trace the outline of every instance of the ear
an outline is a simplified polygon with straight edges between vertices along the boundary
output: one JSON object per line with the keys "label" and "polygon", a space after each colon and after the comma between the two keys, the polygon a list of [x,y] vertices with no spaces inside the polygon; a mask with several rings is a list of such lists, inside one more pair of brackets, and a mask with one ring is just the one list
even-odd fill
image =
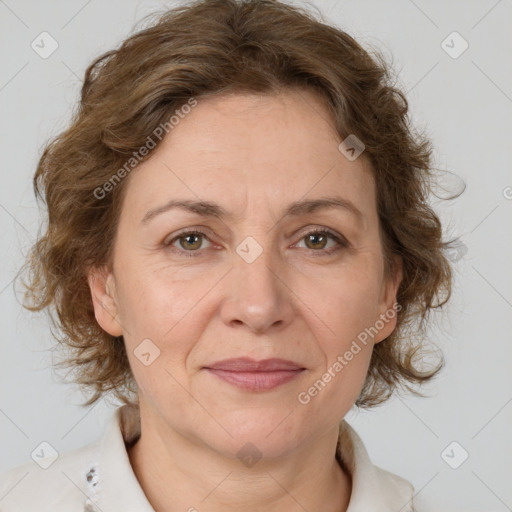
{"label": "ear", "polygon": [[120,336],[124,333],[122,327],[118,319],[118,315],[119,311],[117,298],[115,290],[115,283],[113,273],[105,267],[99,268],[93,267],[88,272],[88,282],[92,298],[96,320],[104,330],[113,336]]}
{"label": "ear", "polygon": [[403,275],[403,266],[401,257],[395,254],[393,257],[393,267],[391,270],[391,274],[388,278],[383,280],[378,310],[379,315],[376,321],[379,325],[384,322],[384,325],[374,337],[375,344],[386,339],[392,333],[396,326],[397,322],[397,314],[401,307],[400,305],[396,305],[396,297]]}

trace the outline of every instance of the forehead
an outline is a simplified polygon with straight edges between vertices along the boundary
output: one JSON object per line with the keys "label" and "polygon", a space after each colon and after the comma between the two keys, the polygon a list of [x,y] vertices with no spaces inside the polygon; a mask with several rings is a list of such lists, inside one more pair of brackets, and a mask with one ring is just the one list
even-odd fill
{"label": "forehead", "polygon": [[322,99],[312,92],[304,90],[291,90],[272,95],[236,94],[199,98],[197,104],[169,133],[148,160],[138,166],[131,174],[126,198],[134,211],[146,210],[159,202],[170,201],[173,197],[208,200],[227,205],[230,211],[243,211],[249,203],[274,204],[290,203],[302,198],[341,194],[356,203],[361,210],[370,210],[375,207],[374,185],[369,164],[363,156],[351,162],[337,149],[341,139],[336,132],[332,118]]}

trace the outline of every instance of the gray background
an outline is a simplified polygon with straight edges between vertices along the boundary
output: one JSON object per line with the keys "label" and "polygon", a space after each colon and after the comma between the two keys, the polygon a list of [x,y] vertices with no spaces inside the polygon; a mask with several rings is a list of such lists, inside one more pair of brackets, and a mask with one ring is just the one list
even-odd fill
{"label": "gray background", "polygon": [[[410,101],[413,122],[425,128],[436,146],[436,166],[454,173],[447,176],[445,184],[457,188],[461,178],[468,184],[465,193],[456,201],[435,205],[445,224],[447,236],[459,236],[466,249],[454,256],[455,278],[453,298],[446,314],[438,315],[429,335],[443,350],[448,364],[440,377],[426,389],[430,399],[401,396],[372,411],[351,411],[347,418],[363,439],[374,463],[409,479],[418,491],[417,502],[426,511],[512,511],[512,376],[510,371],[512,312],[512,203],[511,143],[512,131],[512,39],[511,35],[512,5],[510,0],[447,1],[405,0],[383,1],[371,0],[348,1],[318,0],[309,3],[319,8],[325,19],[348,31],[366,46],[380,47],[392,61]],[[84,445],[100,436],[115,404],[103,401],[89,409],[79,406],[82,396],[73,386],[60,383],[51,372],[53,342],[45,315],[26,312],[19,304],[12,280],[38,230],[40,214],[33,195],[31,179],[45,141],[66,127],[78,95],[85,68],[94,57],[120,43],[145,14],[164,7],[164,3],[133,1],[56,1],[0,0],[0,33],[2,53],[0,88],[1,167],[0,208],[1,239],[0,308],[2,332],[2,356],[0,360],[0,472],[30,460],[30,452],[45,439],[60,452]],[[41,31],[48,31],[60,45],[48,59],[42,59],[30,46]],[[440,43],[455,30],[469,43],[469,48],[455,60],[446,53]],[[441,456],[453,440],[460,444],[447,454],[455,462],[464,448],[470,457],[455,470]],[[455,52],[461,46],[448,40]]]}

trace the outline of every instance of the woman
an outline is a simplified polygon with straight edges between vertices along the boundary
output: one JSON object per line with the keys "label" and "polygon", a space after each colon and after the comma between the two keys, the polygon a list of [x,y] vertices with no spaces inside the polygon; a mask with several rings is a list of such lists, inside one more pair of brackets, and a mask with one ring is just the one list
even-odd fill
{"label": "woman", "polygon": [[442,360],[434,370],[422,371],[412,363],[424,347],[422,337],[429,312],[449,300],[451,277],[439,220],[426,201],[431,184],[429,143],[409,129],[405,96],[392,86],[386,65],[362,49],[348,34],[315,20],[308,12],[274,1],[204,0],[165,12],[152,26],[129,37],[122,46],[99,57],[86,71],[79,110],[70,127],[47,145],[34,176],[35,191],[48,204],[49,228],[34,247],[26,266],[31,272],[25,306],[35,311],[54,305],[77,383],[92,392],[88,406],[110,391],[125,403],[115,413],[102,440],[52,459],[43,447],[37,461],[12,470],[1,478],[1,510],[200,511],[238,510],[379,511],[412,511],[414,490],[409,481],[372,464],[359,436],[343,418],[353,405],[369,408],[388,399],[396,388],[430,380],[441,370]]}

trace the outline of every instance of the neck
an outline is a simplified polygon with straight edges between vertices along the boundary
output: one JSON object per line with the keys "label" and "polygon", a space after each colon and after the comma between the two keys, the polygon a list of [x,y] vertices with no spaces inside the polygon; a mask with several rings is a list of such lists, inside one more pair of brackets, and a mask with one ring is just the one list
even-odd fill
{"label": "neck", "polygon": [[131,465],[142,488],[153,508],[158,512],[200,512],[204,510],[229,512],[243,510],[248,512],[264,510],[270,512],[278,511],[299,512],[321,510],[325,512],[345,512],[348,507],[351,491],[351,474],[342,467],[335,458],[336,443],[339,435],[337,427],[323,437],[283,459],[277,460],[262,459],[250,467],[244,466],[239,460],[226,457],[211,449],[168,428],[163,435],[152,421],[146,425],[141,417],[141,436],[135,444],[127,448]]}

